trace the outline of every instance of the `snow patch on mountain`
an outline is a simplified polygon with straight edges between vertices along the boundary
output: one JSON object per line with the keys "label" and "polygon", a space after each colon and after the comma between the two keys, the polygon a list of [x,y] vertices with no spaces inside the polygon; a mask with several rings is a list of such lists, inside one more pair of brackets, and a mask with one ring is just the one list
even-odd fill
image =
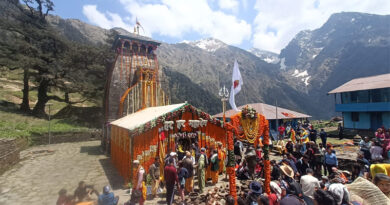
{"label": "snow patch on mountain", "polygon": [[285,62],[285,58],[282,58],[280,62],[280,69],[282,70],[286,70],[287,65],[286,67]]}
{"label": "snow patch on mountain", "polygon": [[253,48],[249,50],[247,50],[264,61],[268,63],[275,64],[279,63],[280,60],[278,54],[271,52],[263,50],[257,49],[258,48]]}
{"label": "snow patch on mountain", "polygon": [[192,46],[200,48],[208,52],[214,52],[219,49],[225,47],[227,47],[227,44],[217,39],[209,38],[205,38],[207,39],[203,39],[196,41],[189,41],[185,40],[180,43],[183,43],[188,44]]}
{"label": "snow patch on mountain", "polygon": [[301,72],[298,71],[300,70],[295,69],[293,74],[291,75],[294,77],[303,77],[308,76],[308,74],[307,70],[305,70]]}
{"label": "snow patch on mountain", "polygon": [[307,71],[308,70],[305,70],[301,72],[297,69],[296,68],[291,76],[298,78],[302,78],[300,79],[303,83],[304,81],[305,86],[308,86],[309,84],[309,82],[308,81],[311,76],[310,77]]}
{"label": "snow patch on mountain", "polygon": [[311,76],[309,76],[307,77],[302,79],[302,80],[305,84],[307,87],[309,84],[309,82],[308,81]]}

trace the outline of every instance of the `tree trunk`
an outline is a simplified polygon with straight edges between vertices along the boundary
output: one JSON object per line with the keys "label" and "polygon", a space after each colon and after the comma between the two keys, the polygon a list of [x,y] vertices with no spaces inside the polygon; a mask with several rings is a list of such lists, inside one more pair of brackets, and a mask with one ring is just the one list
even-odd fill
{"label": "tree trunk", "polygon": [[69,94],[66,90],[65,93],[65,104],[66,102],[69,106],[70,103]]}
{"label": "tree trunk", "polygon": [[29,69],[27,68],[24,69],[23,78],[23,99],[20,108],[20,110],[27,113],[31,111],[30,109],[29,102]]}
{"label": "tree trunk", "polygon": [[49,85],[49,80],[47,79],[42,79],[39,85],[38,90],[38,101],[33,110],[33,115],[40,117],[46,117],[45,108],[45,106],[49,99],[47,95],[47,93]]}

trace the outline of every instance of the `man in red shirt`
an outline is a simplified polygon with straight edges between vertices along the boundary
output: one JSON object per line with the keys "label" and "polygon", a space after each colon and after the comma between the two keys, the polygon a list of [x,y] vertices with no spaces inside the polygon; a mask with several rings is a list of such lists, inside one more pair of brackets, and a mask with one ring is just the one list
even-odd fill
{"label": "man in red shirt", "polygon": [[179,183],[176,167],[175,169],[174,164],[173,166],[174,162],[173,158],[170,158],[168,162],[170,163],[164,168],[164,176],[166,184],[166,188],[167,192],[166,195],[166,201],[168,205],[171,205],[173,201],[174,197],[174,189],[175,181],[178,185]]}
{"label": "man in red shirt", "polygon": [[279,134],[279,139],[281,140],[285,139],[284,138],[285,127],[282,125],[281,124],[278,128]]}

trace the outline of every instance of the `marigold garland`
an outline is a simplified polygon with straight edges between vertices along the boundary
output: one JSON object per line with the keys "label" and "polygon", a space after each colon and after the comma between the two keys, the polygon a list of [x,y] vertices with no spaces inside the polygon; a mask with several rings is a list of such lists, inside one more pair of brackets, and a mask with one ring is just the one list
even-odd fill
{"label": "marigold garland", "polygon": [[[256,119],[256,126],[252,123],[248,123],[248,122],[242,119],[242,113],[239,113],[231,117],[231,122],[226,126],[228,130],[229,136],[228,142],[233,140],[233,132],[240,139],[246,139],[256,147],[259,142],[260,136],[263,136],[263,140],[264,164],[265,183],[264,184],[266,193],[270,195],[270,184],[271,178],[270,176],[271,170],[269,158],[269,125],[268,120],[266,120],[264,116],[256,113],[255,118],[249,117],[244,118],[246,119]],[[229,174],[229,179],[230,191],[231,195],[236,196],[235,181],[235,174]],[[253,127],[257,128],[256,136],[253,140],[254,131]],[[230,178],[234,178],[231,182]],[[230,143],[228,143],[228,146],[231,145]],[[240,129],[241,126],[244,129]],[[248,114],[243,115],[248,116]],[[251,114],[253,113],[247,112]]]}
{"label": "marigold garland", "polygon": [[244,133],[245,136],[249,143],[253,144],[257,138],[258,137],[259,129],[259,122],[258,117],[254,118],[247,118],[243,119],[241,118],[240,122],[242,126]]}

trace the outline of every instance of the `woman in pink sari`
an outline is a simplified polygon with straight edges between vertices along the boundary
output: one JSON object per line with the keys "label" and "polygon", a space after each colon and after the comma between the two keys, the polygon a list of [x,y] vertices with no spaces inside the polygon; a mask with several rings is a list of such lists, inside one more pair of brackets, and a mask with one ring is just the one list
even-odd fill
{"label": "woman in pink sari", "polygon": [[385,138],[384,136],[384,138],[382,142],[383,142],[384,154],[383,152],[384,157],[390,159],[390,158],[389,154],[390,156],[389,150],[390,152],[390,129],[388,130],[384,133]]}
{"label": "woman in pink sari", "polygon": [[382,128],[378,128],[376,132],[375,133],[376,138],[381,141],[385,138],[385,134],[383,129]]}

